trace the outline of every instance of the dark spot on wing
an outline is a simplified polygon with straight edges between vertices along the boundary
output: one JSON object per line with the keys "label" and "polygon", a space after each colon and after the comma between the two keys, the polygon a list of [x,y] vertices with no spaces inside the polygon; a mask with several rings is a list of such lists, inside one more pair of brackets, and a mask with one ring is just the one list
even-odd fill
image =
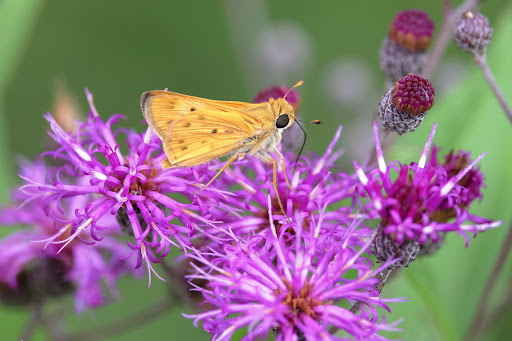
{"label": "dark spot on wing", "polygon": [[190,111],[195,111],[196,109],[195,108],[191,108]]}
{"label": "dark spot on wing", "polygon": [[211,132],[214,134],[217,133],[218,130],[217,129],[213,129]]}
{"label": "dark spot on wing", "polygon": [[183,140],[179,140],[178,143],[181,143],[179,144],[186,142]]}
{"label": "dark spot on wing", "polygon": [[184,127],[186,127],[186,128],[191,126],[191,123],[189,122],[185,124],[184,123]]}
{"label": "dark spot on wing", "polygon": [[180,149],[184,150],[187,150],[188,148],[188,146],[185,146]]}
{"label": "dark spot on wing", "polygon": [[201,143],[204,144],[208,142],[206,140],[202,140]]}

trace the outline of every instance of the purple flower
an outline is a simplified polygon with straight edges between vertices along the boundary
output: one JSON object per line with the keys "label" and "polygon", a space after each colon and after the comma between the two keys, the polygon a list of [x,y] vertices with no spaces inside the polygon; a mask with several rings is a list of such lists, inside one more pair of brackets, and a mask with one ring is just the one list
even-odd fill
{"label": "purple flower", "polygon": [[[0,222],[4,225],[28,225],[28,228],[15,232],[0,241],[0,286],[7,287],[7,296],[4,298],[12,303],[28,303],[74,291],[76,309],[80,311],[85,308],[97,307],[105,303],[105,298],[101,283],[106,283],[111,293],[116,295],[116,281],[122,275],[130,271],[133,266],[126,262],[120,262],[120,258],[126,253],[126,247],[114,238],[121,232],[113,217],[104,217],[101,222],[113,226],[104,236],[101,244],[87,245],[83,243],[72,243],[62,252],[58,252],[58,243],[66,238],[65,233],[59,236],[56,243],[47,246],[33,241],[50,238],[54,234],[56,228],[70,232],[66,226],[70,215],[61,212],[70,212],[65,205],[61,211],[56,209],[53,217],[48,216],[45,211],[52,205],[31,197],[30,193],[19,191],[13,192],[13,198],[16,204],[25,203],[20,207],[4,207],[0,213]],[[43,181],[49,170],[40,160],[32,164],[24,162],[21,173],[23,177]],[[85,197],[77,197],[69,202],[78,205],[86,205]],[[86,236],[80,236],[86,241],[91,240]]]}
{"label": "purple flower", "polygon": [[[452,177],[456,175],[471,163],[471,153],[467,151],[458,151],[456,154],[452,149],[448,154],[444,156],[444,163],[439,162],[437,159],[437,155],[440,149],[441,148],[434,145],[433,144],[429,162],[430,166],[442,166],[446,173],[447,177]],[[462,193],[460,206],[468,209],[472,202],[476,199],[481,200],[483,196],[482,192],[482,188],[485,187],[483,175],[480,170],[480,167],[474,167],[467,172],[464,177],[459,180],[458,184],[465,188],[466,192]]]}
{"label": "purple flower", "polygon": [[[361,255],[367,248],[371,240],[357,250],[351,242],[350,234],[358,227],[358,221],[354,221],[344,239],[336,240],[332,235],[320,233],[325,216],[321,212],[317,221],[305,226],[306,221],[299,212],[294,218],[294,222],[285,229],[277,230],[270,216],[269,234],[252,236],[244,240],[233,233],[222,249],[190,253],[195,271],[189,278],[195,289],[203,293],[208,311],[187,317],[194,318],[195,323],[203,319],[203,328],[213,335],[213,340],[229,340],[236,330],[247,327],[246,340],[253,340],[267,335],[272,330],[277,333],[277,340],[297,340],[297,335],[303,335],[306,340],[336,340],[341,339],[330,334],[330,328],[342,329],[357,340],[383,340],[377,333],[381,330],[397,330],[379,317],[376,307],[388,308],[384,302],[389,301],[398,302],[402,299],[384,300],[374,287],[378,280],[375,276],[393,262],[389,261],[376,270],[371,270],[372,262]],[[356,314],[338,304],[352,304],[357,301],[361,302],[364,308]],[[204,288],[193,284],[195,280],[209,282],[208,287]],[[269,197],[268,203],[270,212],[271,201]]]}
{"label": "purple flower", "polygon": [[[137,254],[137,268],[144,261],[148,268],[149,276],[154,271],[151,262],[156,263],[159,257],[164,257],[169,251],[171,245],[187,247],[191,245],[190,237],[200,229],[200,225],[211,224],[200,214],[207,209],[207,203],[223,197],[223,192],[207,189],[197,198],[203,198],[200,204],[193,203],[198,186],[194,186],[209,174],[207,166],[184,169],[162,169],[161,162],[165,157],[160,146],[160,139],[149,130],[141,135],[123,128],[114,133],[111,128],[122,116],[118,114],[114,115],[105,122],[100,118],[92,100],[92,94],[86,91],[91,110],[87,122],[80,124],[77,133],[66,133],[49,113],[45,117],[50,124],[52,132],[51,137],[58,143],[58,149],[42,153],[60,161],[64,165],[49,174],[48,179],[36,179],[30,176],[21,176],[26,183],[23,188],[29,196],[29,200],[41,200],[46,212],[53,216],[55,207],[61,211],[61,205],[79,196],[86,196],[86,201],[67,203],[67,209],[74,213],[67,224],[51,237],[46,239],[47,245],[53,243],[63,243],[62,249],[78,237],[84,241],[83,233],[87,230],[94,241],[102,241],[100,234],[113,226],[99,224],[100,219],[106,216],[115,216],[133,237],[134,242],[128,242],[129,247]],[[182,194],[190,203],[183,203],[172,198],[167,194]],[[120,133],[126,134],[127,155],[120,151],[125,148],[124,142],[118,142]]]}
{"label": "purple flower", "polygon": [[[357,177],[346,173],[335,166],[335,161],[343,154],[343,150],[334,150],[342,131],[341,126],[324,154],[320,157],[312,153],[301,157],[294,171],[296,157],[291,153],[285,153],[285,168],[293,190],[289,189],[282,169],[277,171],[277,184],[279,193],[288,216],[298,216],[306,221],[304,227],[309,230],[309,222],[318,220],[321,212],[323,217],[322,232],[342,236],[346,234],[346,226],[350,225],[357,213],[358,202],[358,196],[354,189],[358,181]],[[245,237],[254,233],[269,233],[269,219],[267,203],[267,192],[272,196],[272,215],[275,219],[274,223],[279,230],[283,222],[287,226],[276,198],[272,184],[273,168],[256,159],[248,158],[233,164],[232,169],[228,169],[212,186],[234,194],[226,199],[229,206],[225,204],[211,207],[209,219],[224,222],[217,225],[216,229],[207,229],[212,235],[230,229],[239,237]],[[368,228],[362,228],[357,230],[353,237],[361,240],[371,232]]]}
{"label": "purple flower", "polygon": [[[490,220],[470,214],[465,208],[468,198],[468,189],[461,184],[461,180],[472,171],[475,165],[485,154],[480,155],[477,159],[454,172],[447,173],[447,169],[433,161],[427,164],[427,155],[435,132],[436,124],[434,126],[418,163],[404,165],[396,161],[386,165],[379,142],[377,125],[375,122],[374,129],[379,168],[366,173],[354,162],[355,167],[368,202],[365,206],[365,210],[370,217],[380,219],[380,224],[384,234],[391,238],[396,244],[400,245],[409,241],[416,241],[421,245],[427,242],[436,243],[445,232],[455,231],[465,236],[467,246],[469,242],[468,233],[476,233],[500,226],[502,222]],[[466,221],[471,221],[468,225],[462,224]]]}

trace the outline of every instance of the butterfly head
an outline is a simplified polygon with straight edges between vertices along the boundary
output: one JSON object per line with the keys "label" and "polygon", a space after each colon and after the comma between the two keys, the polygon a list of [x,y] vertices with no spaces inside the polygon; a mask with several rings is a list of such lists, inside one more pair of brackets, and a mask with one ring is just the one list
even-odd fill
{"label": "butterfly head", "polygon": [[279,98],[275,100],[271,104],[274,110],[273,111],[275,115],[275,120],[274,124],[277,129],[285,129],[292,125],[295,119],[294,114],[294,109],[284,98]]}

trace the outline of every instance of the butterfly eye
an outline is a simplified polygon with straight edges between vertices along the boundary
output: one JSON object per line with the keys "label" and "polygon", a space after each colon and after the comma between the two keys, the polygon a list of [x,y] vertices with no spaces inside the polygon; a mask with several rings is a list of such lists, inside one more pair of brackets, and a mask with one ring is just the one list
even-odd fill
{"label": "butterfly eye", "polygon": [[289,118],[287,114],[283,114],[279,116],[276,121],[276,127],[280,129],[283,128],[284,128],[288,125],[289,121]]}

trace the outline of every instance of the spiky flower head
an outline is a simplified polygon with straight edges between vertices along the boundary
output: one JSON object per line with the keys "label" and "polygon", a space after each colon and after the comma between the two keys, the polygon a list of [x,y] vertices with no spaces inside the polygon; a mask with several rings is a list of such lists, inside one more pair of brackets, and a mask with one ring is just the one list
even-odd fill
{"label": "spiky flower head", "polygon": [[397,14],[390,27],[389,34],[389,38],[398,45],[406,47],[412,52],[419,50],[425,50],[430,45],[434,29],[434,23],[425,11],[412,9],[410,10],[405,10]]}
{"label": "spiky flower head", "polygon": [[[189,280],[207,280],[208,288],[194,287],[203,294],[208,311],[188,316],[197,322],[204,321],[203,328],[213,335],[213,340],[229,340],[236,330],[247,328],[246,339],[251,340],[263,338],[271,331],[275,331],[278,340],[339,340],[330,333],[331,328],[341,329],[357,340],[383,340],[377,333],[381,330],[397,330],[379,317],[376,308],[381,307],[387,309],[386,301],[400,301],[400,299],[386,300],[381,298],[374,286],[378,281],[376,275],[393,262],[389,261],[376,270],[371,270],[371,261],[362,255],[369,245],[369,241],[361,248],[354,247],[347,238],[337,241],[328,234],[319,233],[323,217],[315,223],[310,221],[309,226],[304,226],[305,220],[300,219],[300,212],[294,219],[294,224],[287,229],[277,230],[270,217],[269,234],[250,237],[246,240],[239,238],[233,233],[221,252],[194,253],[189,256],[203,266],[195,265],[195,272]],[[346,306],[360,301],[364,308],[358,313],[353,313]],[[356,228],[357,222],[351,228]]]}
{"label": "spiky flower head", "polygon": [[[389,254],[393,254],[389,248],[381,249],[392,242],[396,246],[410,248],[409,241],[417,242],[420,246],[428,242],[437,243],[441,238],[442,234],[454,231],[466,237],[466,246],[469,242],[468,233],[476,233],[502,225],[500,221],[493,221],[470,214],[461,204],[467,196],[468,190],[460,184],[460,180],[473,169],[476,164],[485,154],[481,155],[453,176],[448,176],[444,168],[427,162],[427,155],[434,135],[436,124],[434,126],[418,163],[413,163],[406,165],[397,162],[387,165],[383,157],[378,136],[378,127],[375,122],[374,129],[379,168],[371,171],[367,174],[354,162],[361,184],[361,188],[369,200],[364,209],[370,217],[379,219],[382,232],[389,238],[379,245],[381,252],[375,255],[380,261],[385,261]],[[415,257],[410,257],[409,261],[401,266],[406,266]],[[464,225],[464,221],[470,221],[472,224]],[[403,252],[410,255],[410,249]]]}
{"label": "spiky flower head", "polygon": [[[191,245],[190,237],[200,229],[199,225],[210,223],[201,216],[201,212],[208,209],[207,204],[222,196],[219,192],[207,189],[198,196],[193,196],[197,190],[196,183],[210,177],[207,166],[198,167],[193,171],[186,169],[162,169],[161,162],[165,157],[161,149],[159,139],[149,128],[143,135],[123,128],[113,133],[112,126],[123,116],[115,114],[105,122],[100,117],[92,101],[92,95],[87,90],[87,97],[91,108],[87,122],[80,124],[77,133],[69,133],[63,130],[49,113],[45,117],[50,124],[52,135],[58,146],[56,150],[46,151],[43,155],[52,157],[63,165],[44,179],[37,179],[30,176],[22,176],[25,182],[25,190],[29,191],[32,200],[41,200],[50,214],[61,205],[66,205],[70,211],[75,212],[75,216],[49,239],[46,244],[62,243],[62,249],[77,238],[84,239],[82,235],[87,231],[94,242],[103,242],[101,234],[112,225],[100,225],[100,219],[106,216],[117,217],[119,222],[126,222],[125,226],[133,237],[133,242],[128,242],[129,246],[137,256],[137,268],[144,260],[150,274],[153,269],[151,264],[168,253],[171,245],[185,247]],[[167,194],[179,193],[188,199],[186,203],[175,200]],[[88,200],[79,202],[71,199],[84,195]],[[127,146],[128,154],[123,154],[121,150]],[[121,133],[127,136],[125,140],[119,139]],[[203,198],[200,204],[193,202],[199,198]],[[170,222],[176,218],[180,223]],[[67,236],[64,240],[60,240],[63,236]]]}
{"label": "spiky flower head", "polygon": [[[62,229],[75,211],[68,209],[68,205],[64,205],[58,209],[52,210],[52,216],[48,215],[49,204],[41,200],[33,198],[28,188],[13,192],[14,207],[3,207],[0,213],[0,222],[4,225],[27,225],[25,229],[12,233],[0,241],[0,299],[9,304],[27,304],[44,301],[50,298],[73,293],[77,310],[102,306],[105,302],[104,284],[106,284],[112,294],[116,295],[116,282],[119,277],[133,271],[133,264],[120,260],[126,253],[126,246],[115,239],[122,233],[112,217],[102,218],[102,224],[112,224],[112,228],[105,232],[101,243],[91,245],[91,237],[83,234],[80,236],[84,242],[73,242],[62,252],[58,252],[60,245],[70,233],[62,234],[51,244],[46,247],[39,241],[54,237],[55,229]],[[43,181],[50,169],[40,160],[33,163],[24,162],[21,171],[22,176]],[[87,205],[87,200],[83,197],[76,197],[72,201],[78,205]],[[83,181],[80,185],[86,185]]]}
{"label": "spiky flower head", "polygon": [[435,91],[431,83],[426,79],[414,74],[408,74],[408,75],[396,81],[394,87],[390,88],[382,100],[379,109],[379,116],[383,125],[387,130],[401,134],[414,131],[423,121],[428,110],[433,107]]}
{"label": "spiky flower head", "polygon": [[[442,161],[438,160],[437,156],[441,148],[433,145],[429,161],[430,166],[441,166],[445,170],[447,177],[453,177],[466,168],[472,161],[470,152],[461,150],[456,152],[452,150],[447,154],[444,157]],[[481,172],[480,167],[472,167],[458,183],[466,189],[465,195],[461,196],[461,200],[460,207],[469,209],[470,206],[476,199],[481,200],[483,196],[482,190],[485,186],[483,173]]]}
{"label": "spiky flower head", "polygon": [[492,37],[493,29],[489,22],[488,18],[478,12],[470,11],[465,11],[455,24],[454,31],[454,38],[458,47],[463,50],[472,53],[483,53],[486,49]]}
{"label": "spiky flower head", "polygon": [[[337,207],[323,214],[322,233],[328,233],[337,238],[347,233],[346,227],[353,221],[358,202],[358,196],[354,189],[358,182],[357,177],[341,170],[334,164],[343,153],[343,149],[335,149],[343,128],[339,127],[333,139],[323,155],[319,156],[311,152],[301,157],[295,168],[296,157],[292,152],[284,154],[284,169],[278,170],[277,175],[278,192],[288,216],[295,216],[298,211],[305,222],[304,226],[308,230],[310,221],[318,220],[320,214],[328,207]],[[229,205],[212,206],[209,219],[222,222],[211,228],[206,227],[205,230],[212,235],[220,233],[219,239],[221,239],[223,231],[229,229],[239,237],[246,237],[253,234],[270,234],[268,217],[267,193],[271,194],[272,217],[278,230],[290,226],[285,220],[276,198],[272,183],[273,171],[271,167],[254,158],[248,158],[237,162],[216,181],[215,187],[233,194],[225,200]],[[354,243],[361,243],[370,232],[369,228],[360,227],[352,236]],[[284,176],[286,170],[293,190],[289,189]]]}

